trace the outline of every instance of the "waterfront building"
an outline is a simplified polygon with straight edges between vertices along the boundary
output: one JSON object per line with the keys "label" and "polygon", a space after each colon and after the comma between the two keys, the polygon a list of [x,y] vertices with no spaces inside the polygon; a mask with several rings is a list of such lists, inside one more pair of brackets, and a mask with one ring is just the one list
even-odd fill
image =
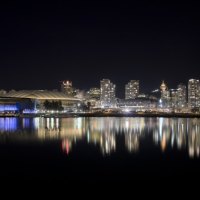
{"label": "waterfront building", "polygon": [[170,91],[168,89],[167,85],[163,80],[162,83],[160,87],[161,93],[161,103],[162,101],[161,106],[162,107],[167,108],[165,107],[170,107]]}
{"label": "waterfront building", "polygon": [[24,111],[32,113],[33,112],[41,112],[45,110],[45,105],[44,107],[45,102],[59,102],[61,103],[64,110],[65,111],[75,111],[80,104],[82,103],[81,99],[70,97],[67,95],[61,92],[44,90],[23,90],[19,91],[12,91],[2,96],[2,98],[0,102],[2,102],[2,106],[6,104],[4,102],[6,98],[13,102],[12,105],[19,105],[19,101],[21,105],[23,101],[23,107],[21,107],[20,111],[22,112]]}
{"label": "waterfront building", "polygon": [[62,92],[68,96],[71,97],[74,95],[74,90],[72,86],[72,82],[67,80],[63,81],[62,80],[61,88],[61,92]]}
{"label": "waterfront building", "polygon": [[125,90],[125,99],[136,99],[134,98],[138,97],[139,93],[139,80],[131,80],[127,85],[126,83]]}
{"label": "waterfront building", "polygon": [[118,107],[126,112],[127,110],[127,112],[132,111],[155,111],[155,110],[157,107],[157,99],[153,98],[145,97],[137,97],[139,98],[131,99],[118,99],[117,103],[117,107]]}
{"label": "waterfront building", "polygon": [[187,90],[185,85],[183,84],[179,84],[177,88],[177,106],[178,108],[182,108],[186,107],[187,103]]}
{"label": "waterfront building", "polygon": [[88,99],[93,99],[100,100],[101,92],[102,91],[98,88],[91,88],[87,93],[87,94]]}
{"label": "waterfront building", "polygon": [[101,87],[100,91],[101,93],[100,98],[101,106],[106,107],[114,107],[116,103],[116,96],[115,91],[116,93],[116,88],[115,84],[114,84],[108,79],[103,79],[100,83],[100,87]]}
{"label": "waterfront building", "polygon": [[171,107],[173,108],[177,108],[178,100],[178,93],[176,89],[171,89]]}
{"label": "waterfront building", "polygon": [[87,93],[86,97],[87,105],[89,102],[90,107],[97,107],[101,106],[99,104],[100,100],[101,92],[99,88],[91,88]]}
{"label": "waterfront building", "polygon": [[189,108],[199,108],[200,106],[200,84],[199,80],[194,79],[190,79],[188,83],[188,104]]}

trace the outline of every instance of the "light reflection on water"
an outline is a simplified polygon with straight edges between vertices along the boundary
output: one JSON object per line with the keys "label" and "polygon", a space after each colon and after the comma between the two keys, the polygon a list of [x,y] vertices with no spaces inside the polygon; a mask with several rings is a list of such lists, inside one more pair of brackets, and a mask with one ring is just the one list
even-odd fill
{"label": "light reflection on water", "polygon": [[72,151],[74,146],[75,148],[77,140],[85,140],[88,142],[99,146],[103,155],[108,155],[117,150],[117,137],[121,135],[124,139],[124,145],[129,152],[136,153],[144,147],[140,144],[149,136],[151,139],[152,145],[157,146],[164,152],[165,152],[167,148],[176,148],[180,151],[183,150],[187,150],[189,156],[192,158],[200,156],[200,119],[172,118],[129,118],[125,117],[119,118],[92,118],[30,118],[0,118],[0,143],[4,143],[10,141],[15,142],[19,141],[24,142],[31,141],[59,140],[61,140],[61,148],[67,155]]}

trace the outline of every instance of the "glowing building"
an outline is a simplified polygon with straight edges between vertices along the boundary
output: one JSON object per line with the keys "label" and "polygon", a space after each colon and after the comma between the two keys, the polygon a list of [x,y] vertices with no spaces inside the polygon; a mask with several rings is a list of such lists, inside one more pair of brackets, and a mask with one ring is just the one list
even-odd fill
{"label": "glowing building", "polygon": [[87,93],[87,95],[89,99],[93,99],[100,100],[101,92],[99,88],[91,88]]}
{"label": "glowing building", "polygon": [[[44,104],[46,101],[51,102],[56,102],[60,101],[62,103],[62,107],[67,111],[67,110],[71,110],[76,109],[77,106],[80,102],[81,104],[81,99],[76,98],[74,97],[70,97],[67,95],[61,92],[44,90],[23,90],[19,91],[12,91],[3,96],[4,99],[8,98],[11,102],[11,100],[15,103],[23,102],[21,104],[23,103],[23,108],[21,105],[21,110],[27,109],[36,110],[40,110],[38,111],[44,110]],[[0,98],[0,104],[2,101],[5,105],[5,100],[1,100]]]}
{"label": "glowing building", "polygon": [[98,88],[91,88],[87,93],[87,98],[86,98],[88,103],[90,103],[91,107],[94,107],[99,106],[100,99],[101,93],[100,89]]}
{"label": "glowing building", "polygon": [[111,81],[107,79],[103,79],[100,83],[101,89],[100,88],[101,92],[100,98],[101,104],[101,106],[106,107],[112,107],[114,106],[116,102],[116,98],[115,93],[116,87]]}
{"label": "glowing building", "polygon": [[117,102],[117,107],[120,108],[125,111],[148,111],[154,109],[152,110],[156,109],[157,105],[157,99],[153,99],[148,97],[138,97],[134,99],[118,99]]}
{"label": "glowing building", "polygon": [[139,80],[131,80],[127,85],[126,83],[125,90],[125,99],[136,99],[134,98],[138,97],[139,93]]}
{"label": "glowing building", "polygon": [[177,108],[178,100],[178,93],[176,89],[172,89],[171,92],[171,104],[172,108]]}
{"label": "glowing building", "polygon": [[4,90],[0,90],[0,96],[5,95],[7,92]]}
{"label": "glowing building", "polygon": [[188,106],[191,108],[195,108],[200,107],[200,84],[199,80],[194,79],[190,79],[188,83]]}
{"label": "glowing building", "polygon": [[14,100],[10,98],[5,98],[1,97],[0,100],[0,113],[8,113],[6,112],[10,113],[14,113],[19,111],[20,109],[20,104],[18,103]]}
{"label": "glowing building", "polygon": [[186,106],[187,102],[187,90],[185,85],[183,84],[179,84],[177,90],[177,106],[178,108],[182,108]]}
{"label": "glowing building", "polygon": [[68,96],[73,96],[73,92],[74,90],[72,86],[72,82],[67,80],[63,81],[62,82],[61,87],[61,91],[67,95]]}
{"label": "glowing building", "polygon": [[167,86],[165,82],[163,81],[160,87],[161,93],[162,106],[165,107],[169,107],[170,105],[170,91],[169,91]]}

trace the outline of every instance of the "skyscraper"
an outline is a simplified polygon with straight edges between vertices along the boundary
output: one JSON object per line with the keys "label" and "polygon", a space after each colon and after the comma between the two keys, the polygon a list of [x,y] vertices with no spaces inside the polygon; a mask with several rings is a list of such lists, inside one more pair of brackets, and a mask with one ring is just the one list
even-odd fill
{"label": "skyscraper", "polygon": [[178,94],[177,90],[173,89],[171,89],[171,104],[172,108],[177,108],[178,102]]}
{"label": "skyscraper", "polygon": [[73,91],[74,91],[72,87],[72,82],[67,80],[63,81],[62,82],[61,87],[61,91],[67,95],[69,96],[73,96]]}
{"label": "skyscraper", "polygon": [[131,80],[125,87],[125,99],[135,99],[139,94],[139,80]]}
{"label": "skyscraper", "polygon": [[182,108],[186,106],[187,102],[187,90],[185,85],[183,84],[179,84],[177,90],[177,106],[178,108]]}
{"label": "skyscraper", "polygon": [[160,87],[161,93],[162,106],[165,107],[169,107],[170,105],[170,91],[169,91],[167,86],[165,82],[163,80],[162,83]]}
{"label": "skyscraper", "polygon": [[91,88],[87,93],[88,100],[89,99],[93,99],[100,100],[101,92],[99,88]]}
{"label": "skyscraper", "polygon": [[101,105],[106,107],[110,107],[114,106],[116,99],[115,94],[116,86],[108,79],[103,79],[100,83],[101,91],[100,102],[101,100]]}
{"label": "skyscraper", "polygon": [[190,79],[188,83],[188,106],[191,108],[195,108],[200,107],[200,84],[199,80],[194,79]]}

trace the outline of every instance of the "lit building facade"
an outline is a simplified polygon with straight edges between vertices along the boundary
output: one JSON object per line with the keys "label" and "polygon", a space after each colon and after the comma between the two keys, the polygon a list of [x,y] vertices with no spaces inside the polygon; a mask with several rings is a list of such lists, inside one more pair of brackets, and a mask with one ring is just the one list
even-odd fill
{"label": "lit building facade", "polygon": [[161,107],[170,107],[170,91],[169,91],[167,86],[165,82],[163,81],[160,87],[161,93],[161,99],[162,103]]}
{"label": "lit building facade", "polygon": [[194,79],[190,79],[188,83],[188,104],[189,108],[196,108],[200,107],[200,84],[199,80]]}
{"label": "lit building facade", "polygon": [[173,89],[171,91],[171,104],[172,108],[177,108],[178,100],[178,94],[177,90]]}
{"label": "lit building facade", "polygon": [[131,99],[118,99],[117,103],[117,107],[125,111],[146,111],[155,110],[157,107],[157,99],[153,99],[145,97],[137,97],[139,98]]}
{"label": "lit building facade", "polygon": [[87,93],[87,95],[89,99],[93,99],[100,100],[101,92],[99,88],[91,88]]}
{"label": "lit building facade", "polygon": [[139,93],[139,80],[131,80],[125,87],[125,99],[134,99],[138,97]]}
{"label": "lit building facade", "polygon": [[0,90],[0,96],[5,95],[7,92],[4,90]]}
{"label": "lit building facade", "polygon": [[187,90],[185,85],[183,84],[179,84],[177,90],[177,107],[180,108],[184,108],[187,104]]}
{"label": "lit building facade", "polygon": [[72,86],[72,82],[67,80],[63,81],[62,82],[61,87],[61,91],[67,95],[68,96],[73,96],[74,90]]}
{"label": "lit building facade", "polygon": [[86,97],[86,101],[91,104],[89,105],[92,107],[97,107],[101,106],[99,104],[100,100],[101,92],[99,88],[91,88],[87,93]]}
{"label": "lit building facade", "polygon": [[13,91],[9,92],[1,98],[0,99],[0,110],[5,111],[9,110],[7,109],[12,109],[14,112],[17,108],[17,110],[24,113],[30,113],[37,112],[35,111],[41,112],[45,111],[45,107],[44,105],[46,101],[51,102],[61,102],[63,108],[65,112],[69,111],[73,112],[77,109],[78,105],[82,103],[82,99],[80,99],[73,97],[69,97],[65,94],[61,92],[44,90],[22,90],[20,91]]}
{"label": "lit building facade", "polygon": [[100,83],[101,90],[100,101],[101,102],[101,106],[106,107],[111,107],[115,106],[116,102],[116,88],[115,84],[114,84],[108,79],[103,79]]}

